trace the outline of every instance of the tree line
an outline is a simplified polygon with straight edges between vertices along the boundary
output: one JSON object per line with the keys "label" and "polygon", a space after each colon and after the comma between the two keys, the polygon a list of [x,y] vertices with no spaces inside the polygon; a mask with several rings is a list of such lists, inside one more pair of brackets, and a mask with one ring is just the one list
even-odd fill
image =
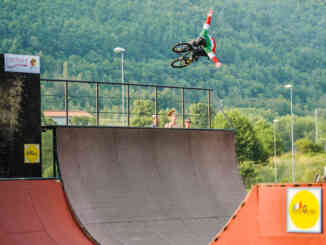
{"label": "tree line", "polygon": [[[113,48],[119,46],[126,48],[125,60],[126,82],[135,82],[213,88],[224,101],[225,105],[242,108],[253,108],[270,109],[282,117],[289,113],[289,92],[282,86],[291,82],[294,86],[295,113],[300,116],[307,115],[317,107],[323,107],[326,101],[326,59],[324,55],[326,47],[326,24],[324,16],[326,9],[325,2],[320,0],[310,1],[294,0],[282,1],[238,0],[204,1],[183,0],[177,2],[170,0],[98,0],[72,1],[53,0],[18,2],[0,0],[1,11],[0,16],[0,53],[11,53],[34,54],[41,56],[41,65],[42,77],[57,78],[63,76],[65,63],[68,69],[67,78],[115,82],[120,82],[120,56],[113,53]],[[194,39],[201,30],[209,7],[215,10],[210,31],[217,41],[217,55],[224,65],[222,69],[217,71],[205,58],[185,69],[177,70],[170,68],[169,63],[175,56],[170,49],[176,42]],[[86,95],[92,92],[85,90]]]}

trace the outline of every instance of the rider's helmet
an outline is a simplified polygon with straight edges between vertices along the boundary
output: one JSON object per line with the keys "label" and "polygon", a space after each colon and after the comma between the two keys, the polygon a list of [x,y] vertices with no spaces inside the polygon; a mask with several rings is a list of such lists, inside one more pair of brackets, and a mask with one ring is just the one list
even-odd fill
{"label": "rider's helmet", "polygon": [[195,39],[194,42],[194,46],[204,46],[205,44],[205,39],[203,37],[199,37]]}

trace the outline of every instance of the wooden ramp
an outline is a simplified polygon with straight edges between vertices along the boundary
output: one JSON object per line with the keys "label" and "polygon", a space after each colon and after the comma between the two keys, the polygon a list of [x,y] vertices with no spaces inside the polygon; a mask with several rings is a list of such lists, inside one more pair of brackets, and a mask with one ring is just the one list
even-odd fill
{"label": "wooden ramp", "polygon": [[[292,187],[322,187],[322,204],[325,210],[325,204],[326,186],[321,184],[307,185],[260,185],[254,187],[224,228],[211,243],[210,245],[231,245],[235,244],[250,245],[319,245],[326,244],[326,238],[324,230],[321,234],[293,233],[288,233],[286,228],[287,222],[287,209],[287,188]],[[322,226],[325,230],[326,225],[325,218],[322,218]]]}
{"label": "wooden ramp", "polygon": [[90,245],[94,244],[83,232],[75,221],[67,203],[65,197],[61,184],[55,180],[34,180],[30,181],[18,180],[12,180],[8,181],[0,181],[0,193],[1,197],[0,204],[0,244],[5,245]]}
{"label": "wooden ramp", "polygon": [[130,128],[60,128],[56,128],[58,156],[64,185],[67,196],[82,224],[95,239],[104,245],[110,245],[116,242],[126,245],[207,245],[229,218],[245,196],[245,191],[237,166],[233,131],[221,130],[194,130],[172,129]]}

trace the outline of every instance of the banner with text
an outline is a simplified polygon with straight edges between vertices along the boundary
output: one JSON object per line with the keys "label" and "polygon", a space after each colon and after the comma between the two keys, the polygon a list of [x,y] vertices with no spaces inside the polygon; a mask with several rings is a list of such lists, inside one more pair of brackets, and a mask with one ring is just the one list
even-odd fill
{"label": "banner with text", "polygon": [[38,56],[24,55],[8,54],[4,54],[5,64],[5,72],[14,72],[29,73],[40,74],[40,57]]}

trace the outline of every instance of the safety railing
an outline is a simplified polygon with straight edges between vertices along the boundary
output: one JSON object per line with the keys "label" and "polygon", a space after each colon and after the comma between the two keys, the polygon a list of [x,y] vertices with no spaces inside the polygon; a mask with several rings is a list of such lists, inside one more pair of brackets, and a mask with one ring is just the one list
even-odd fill
{"label": "safety railing", "polygon": [[212,89],[144,84],[136,83],[121,83],[90,81],[82,81],[59,79],[49,79],[43,78],[41,81],[41,88],[42,112],[45,117],[43,121],[43,125],[81,125],[104,126],[128,126],[145,127],[151,125],[153,116],[159,116],[159,127],[164,127],[168,119],[167,115],[170,110],[175,109],[179,118],[177,121],[178,127],[185,127],[185,123],[186,119],[190,119],[194,128],[211,128],[212,114]]}

